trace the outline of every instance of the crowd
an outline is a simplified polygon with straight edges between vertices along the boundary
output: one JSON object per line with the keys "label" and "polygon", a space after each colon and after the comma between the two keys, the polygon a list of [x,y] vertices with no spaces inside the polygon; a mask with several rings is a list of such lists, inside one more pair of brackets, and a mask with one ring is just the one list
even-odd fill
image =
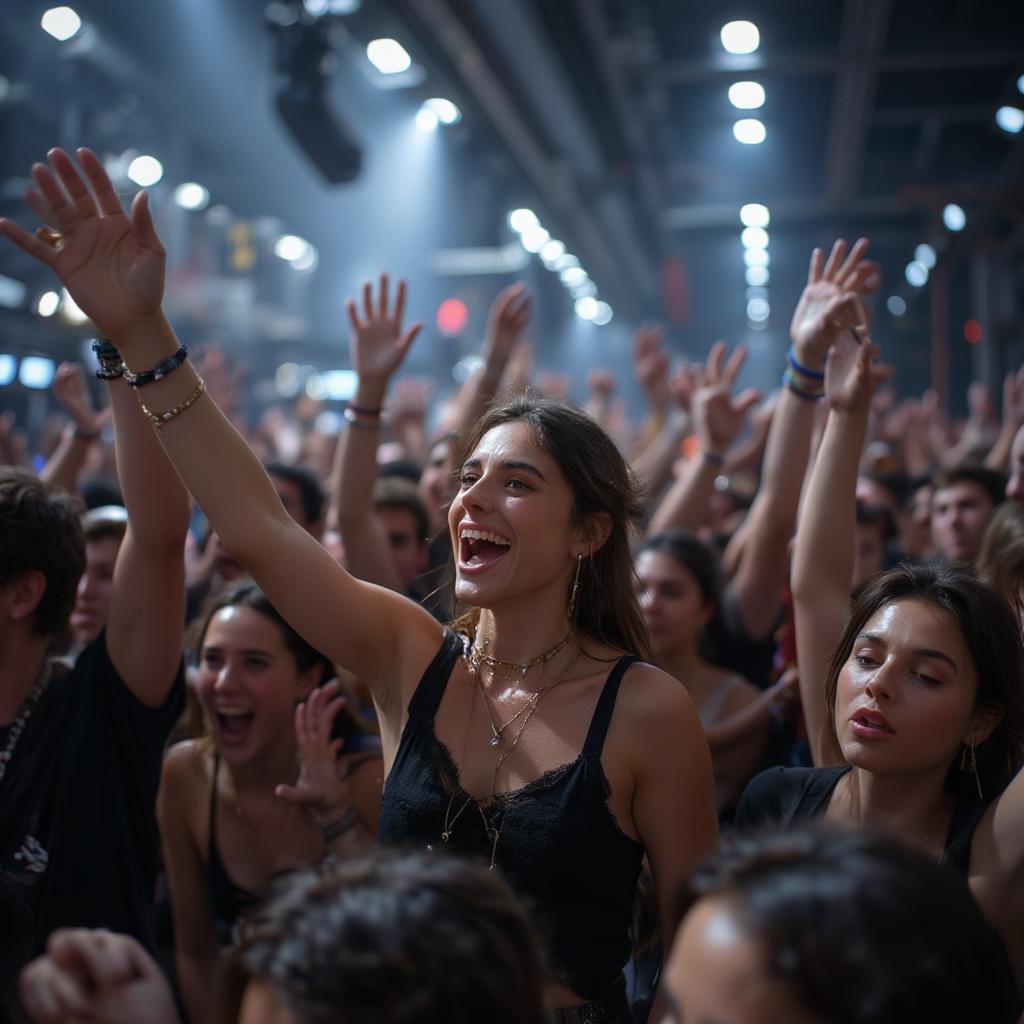
{"label": "crowd", "polygon": [[32,170],[36,233],[0,219],[0,234],[51,269],[94,324],[102,402],[79,365],[61,365],[52,384],[64,428],[28,440],[8,415],[0,431],[0,1020],[159,1024],[496,1021],[620,1024],[637,1021],[821,1024],[1019,1020],[1024,979],[1024,646],[1024,372],[1007,376],[998,418],[982,385],[971,385],[967,420],[949,422],[934,394],[901,399],[870,333],[869,303],[881,280],[865,239],[813,253],[778,392],[735,391],[745,352],[715,343],[704,362],[673,366],[656,327],[637,332],[633,363],[646,401],[642,422],[628,421],[609,372],[591,369],[581,406],[566,400],[568,382],[534,374],[527,340],[532,298],[516,284],[494,300],[478,370],[451,396],[399,373],[421,325],[406,326],[406,286],[384,275],[347,306],[356,389],[335,436],[309,398],[246,421],[239,378],[216,349],[190,356],[161,312],[165,259],[143,192],[126,213],[95,155],[54,150]]}

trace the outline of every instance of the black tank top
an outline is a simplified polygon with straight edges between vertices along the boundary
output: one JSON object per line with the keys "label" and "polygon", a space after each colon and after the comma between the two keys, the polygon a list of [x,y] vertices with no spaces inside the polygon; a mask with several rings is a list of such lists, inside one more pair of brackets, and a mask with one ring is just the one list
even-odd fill
{"label": "black tank top", "polygon": [[[544,939],[554,980],[584,999],[597,999],[617,981],[630,955],[629,925],[644,847],[621,831],[606,802],[611,790],[599,760],[622,677],[635,658],[623,657],[615,664],[601,692],[583,749],[574,761],[550,771],[521,788],[499,795],[486,811],[491,827],[501,827],[495,864],[527,905]],[[490,862],[493,847],[482,816],[472,801],[451,830],[450,842],[442,844],[441,835],[453,795],[456,808],[467,799],[450,752],[435,736],[434,719],[454,666],[463,649],[461,637],[449,632],[413,695],[395,759],[384,789],[379,833],[381,844],[434,848]]]}
{"label": "black tank top", "polygon": [[219,853],[216,835],[217,784],[220,764],[219,754],[214,753],[214,762],[208,819],[209,823],[206,869],[207,887],[217,926],[219,944],[223,947],[232,944],[234,937],[236,923],[258,903],[258,896],[236,884],[228,873]]}

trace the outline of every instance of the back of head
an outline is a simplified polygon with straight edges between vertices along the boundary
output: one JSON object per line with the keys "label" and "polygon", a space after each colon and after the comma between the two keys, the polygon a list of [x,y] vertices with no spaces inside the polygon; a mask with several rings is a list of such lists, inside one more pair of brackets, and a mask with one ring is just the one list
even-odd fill
{"label": "back of head", "polygon": [[416,483],[401,475],[379,477],[375,485],[373,501],[375,509],[399,509],[408,511],[415,524],[417,542],[426,542],[430,535],[430,521],[428,511],[419,493]]}
{"label": "back of head", "polygon": [[50,490],[30,471],[12,467],[0,468],[0,586],[10,584],[28,572],[39,571],[47,584],[32,619],[32,628],[35,635],[50,637],[56,646],[64,643],[79,580],[85,567],[85,542],[80,518],[81,508],[77,500],[63,491]]}
{"label": "back of head", "polygon": [[739,927],[764,946],[769,973],[785,982],[810,1013],[829,1024],[919,1024],[972,1021],[1006,1024],[1015,1020],[1016,993],[1002,946],[964,881],[951,870],[893,838],[820,828],[783,834],[744,838],[692,875],[682,894],[684,912],[705,896],[726,902]]}
{"label": "back of head", "polygon": [[503,880],[481,866],[442,855],[379,852],[372,856],[297,872],[286,878],[244,926],[241,942],[225,969],[221,1020],[233,1022],[247,982],[265,980],[298,1024],[319,1024],[333,1021],[360,1024],[542,1024],[544,974],[538,945],[528,918]]}

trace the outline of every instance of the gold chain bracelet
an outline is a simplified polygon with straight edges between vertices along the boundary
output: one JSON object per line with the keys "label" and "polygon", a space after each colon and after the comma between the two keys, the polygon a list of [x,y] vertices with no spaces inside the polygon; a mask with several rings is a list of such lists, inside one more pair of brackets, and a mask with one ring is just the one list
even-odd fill
{"label": "gold chain bracelet", "polygon": [[140,407],[142,411],[157,429],[161,429],[169,422],[192,406],[202,395],[206,389],[205,382],[200,378],[196,388],[188,398],[167,412],[159,413],[152,412],[145,404],[140,401]]}

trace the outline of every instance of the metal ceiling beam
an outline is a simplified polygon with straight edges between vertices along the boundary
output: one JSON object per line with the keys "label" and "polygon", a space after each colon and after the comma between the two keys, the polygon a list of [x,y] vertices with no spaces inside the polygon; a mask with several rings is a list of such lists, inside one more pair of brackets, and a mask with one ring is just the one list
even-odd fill
{"label": "metal ceiling beam", "polygon": [[843,11],[842,32],[840,46],[840,64],[834,87],[833,101],[829,124],[824,181],[826,197],[834,203],[841,203],[856,192],[861,173],[865,144],[877,83],[878,69],[887,31],[891,8],[891,0],[846,0]]}

